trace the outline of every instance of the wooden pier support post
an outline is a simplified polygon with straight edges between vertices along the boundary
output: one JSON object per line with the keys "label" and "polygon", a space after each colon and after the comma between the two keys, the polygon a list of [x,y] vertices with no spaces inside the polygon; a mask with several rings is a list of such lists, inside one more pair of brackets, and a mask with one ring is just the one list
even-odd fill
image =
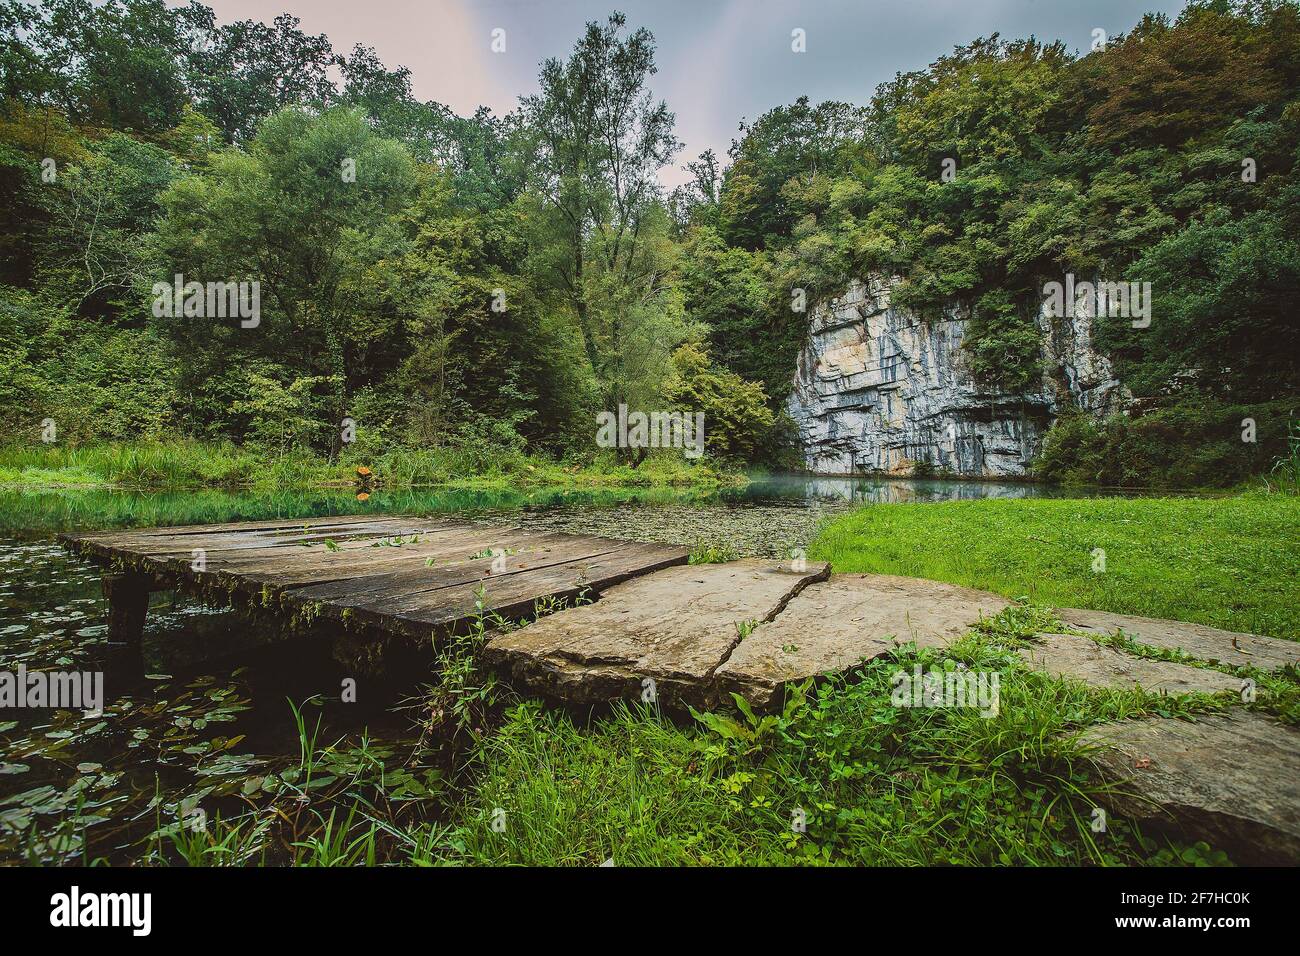
{"label": "wooden pier support post", "polygon": [[153,580],[144,574],[128,573],[105,574],[102,579],[103,594],[109,605],[109,642],[124,645],[122,655],[143,666],[142,635],[148,607],[149,595],[153,587]]}

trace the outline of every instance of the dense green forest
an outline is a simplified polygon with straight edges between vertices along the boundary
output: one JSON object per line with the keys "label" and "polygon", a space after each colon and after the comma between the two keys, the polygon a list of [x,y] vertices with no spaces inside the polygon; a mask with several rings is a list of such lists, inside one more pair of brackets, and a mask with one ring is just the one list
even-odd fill
{"label": "dense green forest", "polygon": [[[1152,283],[1154,321],[1099,320],[1095,337],[1135,399],[1138,413],[1101,423],[1066,414],[1047,439],[1040,475],[1112,482],[1232,482],[1266,469],[1284,447],[1300,394],[1300,95],[1300,6],[1279,0],[1192,2],[1174,22],[1153,14],[1097,49],[1077,54],[1061,43],[982,37],[849,103],[796,100],[740,125],[727,161],[709,152],[687,162],[692,184],[667,192],[656,173],[683,160],[670,106],[654,98],[655,38],[617,14],[589,26],[569,55],[541,63],[539,89],[505,117],[481,109],[468,118],[413,96],[410,69],[390,69],[366,46],[341,54],[290,16],[221,25],[201,3],[169,9],[161,0],[2,2],[0,28],[0,427],[10,441],[38,443],[48,421],[65,445],[189,436],[282,453],[372,455],[391,448],[473,447],[581,461],[595,455],[595,413],[616,407],[704,411],[711,457],[778,464],[798,459],[782,412],[809,313],[791,309],[792,289],[822,302],[867,273],[897,277],[893,300],[925,315],[956,306],[970,316],[966,356],[978,378],[1011,394],[1036,387],[1045,371],[1035,324],[1044,283],[1067,272]],[[258,317],[200,318],[159,309],[157,283],[258,282]],[[1257,442],[1242,442],[1242,419],[1257,422]]]}

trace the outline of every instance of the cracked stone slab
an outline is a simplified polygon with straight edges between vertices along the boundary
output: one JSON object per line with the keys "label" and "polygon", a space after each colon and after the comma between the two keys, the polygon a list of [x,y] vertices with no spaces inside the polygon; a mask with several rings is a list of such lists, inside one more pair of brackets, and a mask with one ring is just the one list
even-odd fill
{"label": "cracked stone slab", "polygon": [[772,622],[761,625],[738,645],[716,676],[723,690],[739,693],[755,707],[770,708],[779,703],[785,683],[822,675],[846,672],[866,660],[888,653],[902,643],[914,641],[919,648],[941,648],[965,635],[980,618],[997,614],[1011,602],[995,594],[932,581],[888,575],[836,574],[824,583],[809,584]]}
{"label": "cracked stone slab", "polygon": [[1082,738],[1100,747],[1092,756],[1103,779],[1118,786],[1109,799],[1115,813],[1173,828],[1224,850],[1236,864],[1300,864],[1300,731],[1258,714],[1239,710],[1220,716],[1204,716],[1194,722],[1165,718],[1119,721],[1090,728]]}
{"label": "cracked stone slab", "polygon": [[1198,659],[1235,666],[1253,666],[1268,670],[1300,662],[1300,642],[1267,637],[1248,633],[1226,631],[1197,624],[1072,608],[1058,609],[1058,615],[1063,622],[1078,630],[1109,635],[1121,630],[1135,641],[1169,650],[1181,650]]}
{"label": "cracked stone slab", "polygon": [[653,678],[659,702],[708,706],[714,702],[713,673],[740,641],[739,623],[771,621],[802,588],[829,575],[829,564],[810,562],[803,572],[792,571],[790,563],[750,559],[719,564],[671,567],[609,588],[596,602],[548,615],[520,629],[492,637],[484,649],[485,662],[504,669],[520,683],[573,702],[590,703],[642,696],[644,679]]}
{"label": "cracked stone slab", "polygon": [[1149,692],[1166,694],[1197,693],[1213,694],[1223,691],[1240,691],[1242,680],[1223,673],[1179,663],[1141,658],[1113,648],[1103,646],[1085,635],[1039,634],[1034,646],[1019,650],[1020,655],[1037,668],[1049,674],[1077,679],[1095,687],[1118,688],[1140,687]]}

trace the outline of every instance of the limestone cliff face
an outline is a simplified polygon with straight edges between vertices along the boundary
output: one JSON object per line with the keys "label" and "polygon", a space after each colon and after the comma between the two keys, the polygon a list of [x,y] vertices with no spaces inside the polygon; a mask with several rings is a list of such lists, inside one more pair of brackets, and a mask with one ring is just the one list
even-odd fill
{"label": "limestone cliff face", "polygon": [[969,373],[961,345],[968,321],[963,310],[954,308],[936,322],[890,306],[888,281],[872,278],[866,284],[854,282],[843,296],[812,310],[808,339],[799,357],[788,412],[798,426],[807,469],[821,474],[846,474],[853,470],[905,475],[921,468],[973,478],[1012,477],[1025,475],[1047,429],[1065,402],[1100,415],[1121,407],[1125,396],[1106,359],[1091,349],[1091,320],[1086,316],[1063,319],[1040,316],[1045,372],[1040,388],[1025,396],[1001,394],[978,385]]}

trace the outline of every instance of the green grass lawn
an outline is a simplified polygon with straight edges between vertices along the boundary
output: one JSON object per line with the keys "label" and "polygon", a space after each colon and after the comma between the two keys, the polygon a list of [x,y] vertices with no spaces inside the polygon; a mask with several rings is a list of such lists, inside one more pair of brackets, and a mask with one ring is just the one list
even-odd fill
{"label": "green grass lawn", "polygon": [[[1181,620],[1290,639],[1300,639],[1300,497],[1250,494],[1226,498],[1124,498],[987,500],[866,507],[829,523],[809,548],[809,557],[830,561],[835,572],[870,572],[922,577],[996,592],[1011,598],[1025,596],[1035,602]],[[1104,550],[1104,570],[1094,570],[1094,549]]]}

